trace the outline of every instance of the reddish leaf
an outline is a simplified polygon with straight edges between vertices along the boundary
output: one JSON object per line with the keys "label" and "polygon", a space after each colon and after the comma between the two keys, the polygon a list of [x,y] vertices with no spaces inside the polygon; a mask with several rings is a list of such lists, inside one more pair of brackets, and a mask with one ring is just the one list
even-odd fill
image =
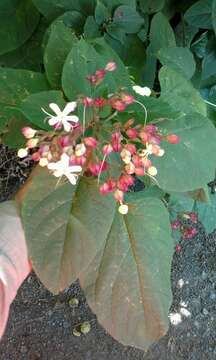
{"label": "reddish leaf", "polygon": [[1,313],[0,322],[0,339],[4,332],[8,317],[10,306],[15,297],[19,287],[30,271],[30,266],[28,260],[27,251],[24,234],[20,218],[16,209],[15,203],[13,201],[9,201],[0,204],[0,315]]}

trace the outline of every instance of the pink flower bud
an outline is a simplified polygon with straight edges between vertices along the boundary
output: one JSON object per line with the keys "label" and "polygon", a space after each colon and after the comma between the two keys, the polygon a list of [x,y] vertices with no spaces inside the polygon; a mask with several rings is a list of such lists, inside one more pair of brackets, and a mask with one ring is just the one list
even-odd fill
{"label": "pink flower bud", "polygon": [[97,82],[97,77],[94,75],[89,75],[88,77],[87,75],[87,80],[89,80],[89,82],[93,85],[95,85]]}
{"label": "pink flower bud", "polygon": [[105,65],[105,70],[109,72],[115,71],[117,67],[116,63],[114,62],[108,62],[106,66]]}
{"label": "pink flower bud", "polygon": [[145,169],[146,168],[147,169],[152,166],[152,161],[150,159],[146,158],[142,158],[142,163]]}
{"label": "pink flower bud", "polygon": [[136,129],[132,128],[128,129],[126,132],[127,136],[131,139],[133,139],[137,138],[138,134],[138,131]]}
{"label": "pink flower bud", "polygon": [[23,134],[25,138],[30,139],[34,137],[37,132],[37,131],[33,129],[30,127],[25,127],[23,128],[22,129],[22,134]]}
{"label": "pink flower bud", "polygon": [[133,155],[132,160],[135,166],[135,167],[139,167],[143,166],[143,160],[140,156],[136,155]]}
{"label": "pink flower bud", "polygon": [[115,201],[116,200],[120,202],[122,202],[124,198],[124,192],[118,189],[117,189],[114,194]]}
{"label": "pink flower bud", "polygon": [[105,74],[106,73],[104,69],[100,69],[98,70],[97,70],[95,74],[98,79],[102,80],[104,78]]}
{"label": "pink flower bud", "polygon": [[124,103],[128,105],[129,105],[133,103],[134,103],[134,97],[132,95],[124,93],[124,94],[121,95],[121,98]]}
{"label": "pink flower bud", "polygon": [[198,216],[195,212],[191,212],[189,213],[190,219],[191,221],[196,223],[198,220]]}
{"label": "pink flower bud", "polygon": [[135,170],[135,174],[138,176],[144,176],[145,175],[145,171],[143,167],[136,167]]}
{"label": "pink flower bud", "polygon": [[126,144],[124,147],[125,149],[129,151],[132,155],[135,154],[137,150],[135,145],[133,144]]}
{"label": "pink flower bud", "polygon": [[117,183],[118,188],[123,191],[125,192],[128,191],[129,186],[133,185],[135,180],[132,176],[127,174],[122,174],[124,175],[121,175]]}
{"label": "pink flower bud", "polygon": [[180,137],[174,134],[171,134],[166,136],[166,140],[171,144],[178,144],[180,140]]}
{"label": "pink flower bud", "polygon": [[144,131],[148,132],[152,134],[156,132],[158,129],[156,125],[152,124],[149,124],[144,127]]}
{"label": "pink flower bud", "polygon": [[160,135],[156,134],[158,135],[154,135],[150,136],[149,140],[151,143],[159,145],[161,141],[161,139]]}
{"label": "pink flower bud", "polygon": [[135,165],[131,162],[129,163],[125,166],[125,169],[126,173],[131,175],[135,173]]}
{"label": "pink flower bud", "polygon": [[86,146],[91,148],[95,148],[97,145],[97,140],[93,137],[85,137],[84,140],[83,140]]}
{"label": "pink flower bud", "polygon": [[176,220],[172,222],[171,225],[172,230],[176,230],[179,229],[181,224],[179,220]]}
{"label": "pink flower bud", "polygon": [[39,140],[36,138],[31,138],[33,139],[29,139],[27,142],[27,146],[30,150],[31,149],[37,146]]}
{"label": "pink flower bud", "polygon": [[103,98],[97,98],[94,100],[94,104],[95,106],[100,108],[105,106],[106,104],[107,106],[107,100]]}
{"label": "pink flower bud", "polygon": [[124,129],[126,130],[130,128],[134,123],[135,120],[133,119],[129,119],[124,125]]}
{"label": "pink flower bud", "polygon": [[104,183],[104,184],[100,186],[99,190],[102,195],[107,195],[109,192],[109,185],[106,183]]}
{"label": "pink flower bud", "polygon": [[176,252],[179,253],[180,253],[182,248],[181,249],[181,245],[177,244],[175,248]]}
{"label": "pink flower bud", "polygon": [[58,140],[59,145],[63,148],[64,147],[66,147],[70,145],[70,140],[69,136],[65,135],[67,136],[61,136]]}
{"label": "pink flower bud", "polygon": [[104,155],[108,155],[113,152],[113,148],[111,144],[106,144],[108,145],[104,145],[103,148],[103,153]]}
{"label": "pink flower bud", "polygon": [[85,97],[83,100],[83,102],[84,106],[88,107],[92,107],[94,104],[94,99],[89,97]]}
{"label": "pink flower bud", "polygon": [[91,163],[88,168],[89,170],[92,174],[92,175],[97,176],[98,176],[100,172],[103,172],[107,170],[109,166],[107,162],[104,162],[102,166],[102,162],[100,162],[95,164],[93,163]]}
{"label": "pink flower bud", "polygon": [[144,131],[141,131],[139,134],[140,139],[141,139],[144,144],[149,141],[150,137],[150,134]]}
{"label": "pink flower bud", "polygon": [[75,157],[74,161],[74,165],[80,165],[82,168],[86,162],[86,157],[82,155],[82,156]]}
{"label": "pink flower bud", "polygon": [[119,99],[114,98],[112,99],[111,99],[110,103],[113,109],[117,110],[121,112],[125,110],[126,109],[126,105],[123,101]]}
{"label": "pink flower bud", "polygon": [[34,152],[36,153],[33,153],[31,157],[34,162],[35,160],[35,162],[39,161],[41,157],[39,152]]}

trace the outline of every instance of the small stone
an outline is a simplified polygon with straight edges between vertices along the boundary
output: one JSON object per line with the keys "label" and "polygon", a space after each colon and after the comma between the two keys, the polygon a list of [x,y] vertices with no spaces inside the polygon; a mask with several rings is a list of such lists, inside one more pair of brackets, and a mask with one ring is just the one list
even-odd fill
{"label": "small stone", "polygon": [[79,337],[81,336],[81,332],[78,331],[77,328],[74,328],[72,332],[74,336]]}
{"label": "small stone", "polygon": [[69,301],[69,305],[73,307],[77,307],[79,304],[79,300],[76,298],[71,298]]}
{"label": "small stone", "polygon": [[88,322],[84,322],[81,326],[80,329],[83,334],[85,334],[89,333],[91,329],[91,325],[90,322],[86,321]]}
{"label": "small stone", "polygon": [[204,308],[203,310],[203,314],[206,315],[210,314],[209,313],[208,310]]}
{"label": "small stone", "polygon": [[202,279],[205,280],[206,280],[208,276],[206,272],[204,271],[203,270],[201,277],[202,275]]}

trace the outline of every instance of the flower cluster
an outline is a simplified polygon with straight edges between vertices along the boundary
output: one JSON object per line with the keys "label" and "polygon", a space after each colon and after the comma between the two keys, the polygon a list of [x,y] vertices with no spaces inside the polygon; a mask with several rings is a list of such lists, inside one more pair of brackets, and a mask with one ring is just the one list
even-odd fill
{"label": "flower cluster", "polygon": [[[185,213],[180,213],[178,216],[177,220],[176,220],[171,223],[171,227],[173,231],[179,231],[182,240],[189,240],[193,238],[197,235],[197,230],[196,225],[198,221],[198,215],[194,212],[189,212]],[[177,243],[176,248],[176,252],[180,252],[181,250],[181,245]]]}
{"label": "flower cluster", "polygon": [[[155,124],[146,123],[147,119],[147,111],[144,104],[136,100],[135,96],[121,88],[116,94],[109,94],[105,97],[82,97],[66,104],[65,108],[61,110],[58,105],[53,103],[49,104],[52,114],[43,109],[42,110],[47,116],[46,120],[53,129],[49,131],[37,130],[27,127],[21,129],[26,140],[26,147],[18,150],[18,156],[22,158],[28,156],[42,167],[47,167],[55,176],[61,179],[64,175],[74,186],[80,174],[87,176],[93,176],[98,178],[99,191],[103,196],[112,193],[119,205],[119,212],[125,215],[128,211],[128,205],[124,202],[125,194],[134,183],[136,176],[147,176],[157,183],[156,176],[158,171],[153,162],[154,157],[163,157],[165,153],[161,143],[165,141],[176,145],[179,141],[179,137],[174,134],[163,134]],[[123,122],[118,118],[118,114],[134,103],[140,104],[144,110],[144,117],[143,124],[137,123],[135,118],[130,118]],[[114,71],[117,65],[113,62],[109,62],[104,68],[87,77],[92,87],[98,86],[104,80],[106,73]],[[150,96],[152,91],[148,88],[135,85],[133,91],[143,96]],[[105,119],[100,117],[100,110],[109,104],[110,114]],[[83,118],[79,119],[75,112],[78,106],[83,106]],[[90,110],[90,118],[86,124],[86,109]],[[113,154],[118,160],[117,170],[112,168],[117,165],[113,160]]]}

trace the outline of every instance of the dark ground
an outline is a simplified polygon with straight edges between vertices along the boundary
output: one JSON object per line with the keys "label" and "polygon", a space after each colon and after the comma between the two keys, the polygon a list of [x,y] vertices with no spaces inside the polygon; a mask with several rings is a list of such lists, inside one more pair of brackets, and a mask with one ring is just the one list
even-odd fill
{"label": "dark ground", "polygon": [[[147,353],[120,344],[105,333],[88,307],[78,283],[73,285],[63,293],[58,296],[52,296],[39,281],[34,274],[30,275],[21,288],[11,308],[7,330],[0,344],[0,360],[92,360],[191,360],[216,360],[216,229],[212,234],[206,235],[203,227],[199,222],[197,225],[198,235],[190,240],[182,240],[182,251],[174,255],[171,276],[173,295],[173,302],[170,312],[176,314],[171,320],[175,322],[182,321],[177,325],[171,325],[167,335],[151,347]],[[0,201],[5,200],[16,190],[20,181],[24,181],[28,173],[28,167],[18,165],[13,154],[1,148],[0,165]],[[89,333],[78,337],[73,335],[73,329],[85,321],[90,321],[91,329]],[[79,299],[79,304],[75,307],[71,303],[72,298]]]}

